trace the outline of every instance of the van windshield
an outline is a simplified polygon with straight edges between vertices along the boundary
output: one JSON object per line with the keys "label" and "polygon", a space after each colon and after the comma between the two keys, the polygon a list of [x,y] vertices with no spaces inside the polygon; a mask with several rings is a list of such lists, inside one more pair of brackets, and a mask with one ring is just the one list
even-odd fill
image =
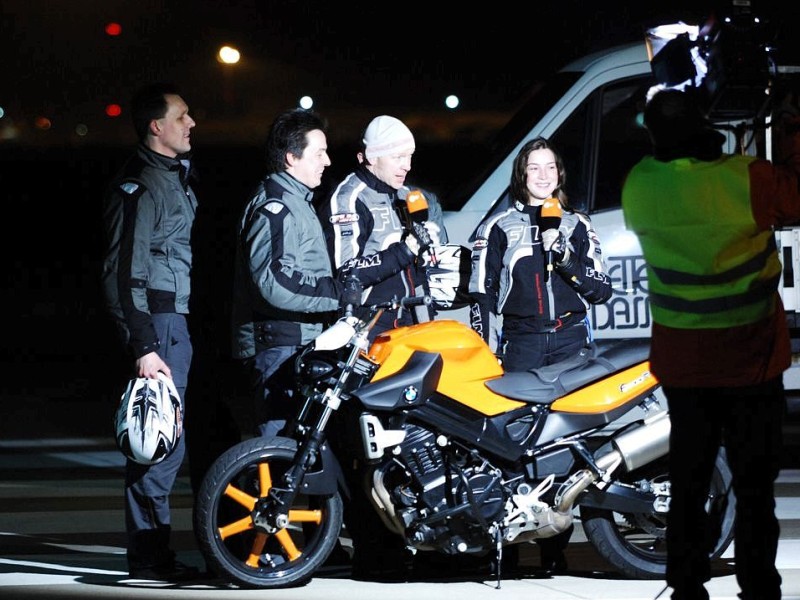
{"label": "van windshield", "polygon": [[[426,179],[437,177],[429,185],[438,190],[444,209],[450,211],[458,211],[530,130],[581,76],[581,72],[558,72],[548,79],[533,84],[508,122],[494,135],[482,140],[473,140],[449,146],[435,153],[439,158],[438,163],[419,167],[418,171],[425,174]],[[446,157],[446,162],[440,159]]]}

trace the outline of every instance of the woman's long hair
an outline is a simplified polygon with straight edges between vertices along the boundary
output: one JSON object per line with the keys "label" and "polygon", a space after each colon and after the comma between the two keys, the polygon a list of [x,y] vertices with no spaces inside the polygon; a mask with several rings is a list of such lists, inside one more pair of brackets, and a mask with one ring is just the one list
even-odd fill
{"label": "woman's long hair", "polygon": [[531,152],[541,149],[550,149],[554,154],[558,171],[558,184],[553,194],[559,201],[563,208],[571,210],[567,196],[563,189],[566,177],[566,173],[561,155],[545,137],[537,137],[525,143],[514,160],[510,185],[510,195],[512,200],[527,204],[529,200],[529,193],[527,187],[527,161]]}

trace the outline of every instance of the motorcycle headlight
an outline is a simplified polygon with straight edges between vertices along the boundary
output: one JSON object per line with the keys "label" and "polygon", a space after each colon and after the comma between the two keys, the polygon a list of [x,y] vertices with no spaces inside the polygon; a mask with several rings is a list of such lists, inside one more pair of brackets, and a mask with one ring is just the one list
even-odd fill
{"label": "motorcycle headlight", "polygon": [[307,381],[317,381],[327,377],[337,368],[336,363],[319,356],[312,356],[304,359],[299,366],[299,374],[302,380]]}

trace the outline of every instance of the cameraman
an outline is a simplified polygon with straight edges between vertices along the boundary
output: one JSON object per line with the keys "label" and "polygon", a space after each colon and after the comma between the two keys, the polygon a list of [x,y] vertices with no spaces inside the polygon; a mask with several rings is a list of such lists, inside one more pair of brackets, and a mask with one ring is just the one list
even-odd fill
{"label": "cameraman", "polygon": [[708,600],[704,584],[711,578],[709,554],[720,532],[706,511],[710,478],[719,449],[724,444],[733,476],[733,491],[736,497],[735,548],[736,575],[743,600],[780,600],[782,579],[775,565],[780,528],[775,513],[774,484],[780,469],[783,418],[786,410],[782,376],[791,363],[791,347],[783,305],[778,290],[781,266],[773,228],[800,221],[800,121],[796,107],[788,106],[779,133],[779,164],[747,156],[722,154],[723,135],[712,128],[694,91],[665,90],[656,93],[645,107],[644,120],[652,141],[653,155],[643,158],[630,172],[623,186],[622,203],[626,225],[639,237],[646,263],[653,321],[650,358],[651,371],[662,382],[671,417],[669,468],[671,475],[671,499],[667,532],[667,584],[673,589],[672,600]]}

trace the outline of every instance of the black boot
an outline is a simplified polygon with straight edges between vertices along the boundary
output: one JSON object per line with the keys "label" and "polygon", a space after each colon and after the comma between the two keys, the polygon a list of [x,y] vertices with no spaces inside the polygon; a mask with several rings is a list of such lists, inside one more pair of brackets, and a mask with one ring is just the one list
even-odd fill
{"label": "black boot", "polygon": [[563,532],[549,538],[542,538],[537,540],[540,549],[541,563],[540,561],[542,571],[548,575],[563,574],[567,572],[568,566],[564,552],[574,529],[574,525],[570,525],[570,527]]}

